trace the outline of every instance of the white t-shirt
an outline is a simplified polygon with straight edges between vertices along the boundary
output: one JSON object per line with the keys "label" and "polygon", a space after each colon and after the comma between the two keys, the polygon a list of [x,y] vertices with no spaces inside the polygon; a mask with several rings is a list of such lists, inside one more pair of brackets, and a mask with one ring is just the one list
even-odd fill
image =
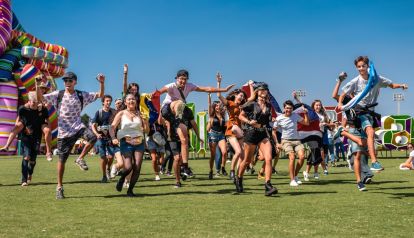
{"label": "white t-shirt", "polygon": [[410,152],[409,156],[410,158],[414,158],[414,150]]}
{"label": "white t-shirt", "polygon": [[281,138],[284,139],[298,139],[299,141],[299,135],[297,129],[297,123],[302,121],[303,119],[301,116],[295,113],[292,113],[290,117],[287,117],[283,114],[277,117],[275,122],[273,126],[274,126],[275,129],[277,127],[282,129],[282,134]]}
{"label": "white t-shirt", "polygon": [[[377,101],[378,95],[379,97],[380,88],[384,88],[389,86],[393,82],[385,77],[379,76],[379,81],[373,88],[358,104],[361,106],[365,106],[367,105],[376,103]],[[356,95],[363,91],[365,88],[368,82],[369,81],[364,79],[359,75],[353,79],[345,85],[342,89],[347,95],[352,95],[350,94]]]}
{"label": "white t-shirt", "polygon": [[[167,94],[162,104],[162,105],[170,103],[174,101],[180,100],[184,101],[177,87],[177,84],[175,83],[170,83],[165,86],[168,90],[167,89]],[[195,91],[195,90],[198,86],[195,85],[191,83],[186,83],[186,84],[183,90],[182,90],[185,97],[186,99],[190,92]]]}

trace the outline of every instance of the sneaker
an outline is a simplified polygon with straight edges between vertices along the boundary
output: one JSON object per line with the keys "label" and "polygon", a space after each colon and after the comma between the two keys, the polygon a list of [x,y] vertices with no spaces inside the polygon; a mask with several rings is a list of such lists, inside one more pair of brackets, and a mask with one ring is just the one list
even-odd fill
{"label": "sneaker", "polygon": [[[120,178],[117,183],[116,186],[116,190],[119,192],[121,192],[123,187],[125,188],[127,183],[125,180],[125,179]],[[129,185],[128,186],[129,188]]]}
{"label": "sneaker", "polygon": [[106,175],[102,177],[101,182],[102,183],[108,183],[108,179]]}
{"label": "sneaker", "polygon": [[292,187],[296,187],[300,185],[295,181],[295,180],[291,180],[290,185]]}
{"label": "sneaker", "polygon": [[184,168],[183,172],[184,170],[183,174],[190,178],[194,176],[194,175],[190,167],[186,168]]}
{"label": "sneaker", "polygon": [[184,182],[185,181],[187,180],[187,176],[185,174],[181,174],[181,178]]}
{"label": "sneaker", "polygon": [[125,181],[123,184],[123,188],[124,188],[128,189],[129,187],[129,182]]}
{"label": "sneaker", "polygon": [[314,173],[314,179],[319,180],[319,173]]}
{"label": "sneaker", "polygon": [[136,196],[133,192],[133,191],[128,189],[127,193],[127,197],[136,197]]}
{"label": "sneaker", "polygon": [[270,196],[274,194],[277,194],[278,193],[278,189],[275,187],[269,182],[270,183],[265,183],[265,196]]}
{"label": "sneaker", "polygon": [[380,162],[376,161],[377,162],[372,163],[370,170],[375,171],[380,171],[385,169],[381,166]]}
{"label": "sneaker", "polygon": [[277,170],[275,170],[277,169],[273,167],[272,170],[272,174],[278,174]]}
{"label": "sneaker", "polygon": [[264,174],[259,172],[258,175],[258,180],[264,180],[265,178]]}
{"label": "sneaker", "polygon": [[343,130],[344,129],[343,126],[339,126],[333,137],[334,140],[340,137],[341,137],[341,133]]}
{"label": "sneaker", "polygon": [[305,181],[309,181],[309,174],[305,171],[303,171],[304,182]]}
{"label": "sneaker", "polygon": [[324,175],[328,175],[329,174],[327,169],[325,169],[323,173]]}
{"label": "sneaker", "polygon": [[235,176],[235,181],[236,191],[239,193],[243,192],[244,188],[243,190],[243,178],[239,178],[238,176]]}
{"label": "sneaker", "polygon": [[106,172],[106,176],[108,181],[109,181],[111,177],[110,173],[112,172],[108,169]]}
{"label": "sneaker", "polygon": [[27,180],[27,184],[30,184],[32,180],[32,175],[28,175]]}
{"label": "sneaker", "polygon": [[80,168],[80,169],[85,171],[88,170],[88,167],[86,163],[83,159],[79,159],[79,158],[75,160],[75,162]]}
{"label": "sneaker", "polygon": [[210,171],[208,177],[209,180],[212,180],[213,178],[213,173],[214,172]]}
{"label": "sneaker", "polygon": [[28,186],[28,183],[26,182],[22,182],[21,186],[23,187]]}
{"label": "sneaker", "polygon": [[400,163],[399,169],[405,171],[410,170],[410,168],[405,165],[407,164],[403,163],[401,165]]}
{"label": "sneaker", "polygon": [[221,176],[220,172],[216,172],[215,177],[220,177]]}
{"label": "sneaker", "polygon": [[52,161],[53,161],[52,153],[47,153],[46,156],[47,161],[51,162]]}
{"label": "sneaker", "polygon": [[371,184],[372,182],[372,178],[370,177],[365,177],[363,181],[364,184]]}
{"label": "sneaker", "polygon": [[357,187],[359,191],[366,191],[366,187],[363,182],[362,183],[361,181],[357,183]]}
{"label": "sneaker", "polygon": [[112,165],[110,173],[110,177],[111,179],[115,178],[118,171],[117,170],[116,166],[114,165]]}
{"label": "sneaker", "polygon": [[182,187],[182,184],[179,182],[178,182],[174,185],[174,189],[175,187],[177,189]]}
{"label": "sneaker", "polygon": [[255,170],[253,166],[250,170],[250,174],[253,175],[255,172]]}
{"label": "sneaker", "polygon": [[166,173],[166,176],[172,176],[171,171],[168,170]]}
{"label": "sneaker", "polygon": [[235,176],[235,172],[236,171],[232,170],[230,172],[230,180],[234,180]]}
{"label": "sneaker", "polygon": [[300,180],[297,176],[294,178],[297,184],[300,185],[302,184],[302,180],[301,182]]}
{"label": "sneaker", "polygon": [[155,177],[155,181],[160,181],[161,180],[159,175],[156,175]]}
{"label": "sneaker", "polygon": [[228,174],[223,166],[221,169],[221,172],[223,176],[227,176]]}
{"label": "sneaker", "polygon": [[160,167],[159,173],[162,175],[165,174],[165,168]]}
{"label": "sneaker", "polygon": [[61,200],[59,199],[63,199],[65,198],[64,194],[64,190],[63,187],[57,187],[56,192],[56,199]]}

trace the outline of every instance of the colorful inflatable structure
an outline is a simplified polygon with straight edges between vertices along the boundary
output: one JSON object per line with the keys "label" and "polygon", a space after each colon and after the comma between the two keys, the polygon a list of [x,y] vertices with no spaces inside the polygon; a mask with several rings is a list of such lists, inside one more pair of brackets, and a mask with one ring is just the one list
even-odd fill
{"label": "colorful inflatable structure", "polygon": [[[11,9],[11,0],[0,0],[0,146],[4,146],[17,117],[17,111],[18,107],[27,101],[27,93],[32,90],[35,90],[35,78],[38,76],[43,76],[45,85],[51,90],[56,90],[56,85],[54,79],[60,77],[65,73],[65,69],[68,65],[68,52],[64,47],[44,42],[26,32]],[[52,133],[52,144],[56,144],[57,130],[57,115],[54,106],[49,106],[49,117]],[[14,142],[7,154],[12,154],[16,153],[16,142]]]}

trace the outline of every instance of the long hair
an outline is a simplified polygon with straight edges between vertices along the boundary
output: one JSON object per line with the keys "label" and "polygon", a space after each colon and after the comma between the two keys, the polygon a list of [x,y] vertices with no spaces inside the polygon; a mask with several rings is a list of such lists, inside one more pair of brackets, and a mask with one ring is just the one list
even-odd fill
{"label": "long hair", "polygon": [[[211,111],[209,116],[212,117],[216,116],[217,113],[215,109],[218,104],[219,106],[220,102],[221,101],[213,101],[211,107]],[[221,105],[220,110],[220,114],[223,119],[225,118],[225,110]]]}
{"label": "long hair", "polygon": [[321,100],[317,99],[313,101],[311,105],[312,109],[316,112],[314,106],[315,108],[315,104],[319,102],[321,104],[321,108],[320,115],[321,113],[324,117],[325,122],[328,122],[329,119],[325,109],[323,105]]}
{"label": "long hair", "polygon": [[245,103],[247,99],[247,95],[243,90],[239,89],[235,89],[229,93],[226,97],[226,100],[229,100],[234,102],[235,100],[236,95],[240,93],[243,93],[244,97],[244,98],[241,103],[241,105]]}

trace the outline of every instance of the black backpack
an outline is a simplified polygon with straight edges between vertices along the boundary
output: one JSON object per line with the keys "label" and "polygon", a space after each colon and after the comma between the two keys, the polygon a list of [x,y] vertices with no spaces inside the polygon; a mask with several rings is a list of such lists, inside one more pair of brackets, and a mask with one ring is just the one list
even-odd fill
{"label": "black backpack", "polygon": [[[58,108],[56,109],[58,113],[59,111],[60,105],[63,97],[64,95],[65,90],[60,90],[58,94],[57,101],[57,106]],[[75,90],[76,93],[79,100],[81,104],[81,111],[83,110],[83,106],[84,102],[83,99],[83,95],[81,91],[77,90]]]}

